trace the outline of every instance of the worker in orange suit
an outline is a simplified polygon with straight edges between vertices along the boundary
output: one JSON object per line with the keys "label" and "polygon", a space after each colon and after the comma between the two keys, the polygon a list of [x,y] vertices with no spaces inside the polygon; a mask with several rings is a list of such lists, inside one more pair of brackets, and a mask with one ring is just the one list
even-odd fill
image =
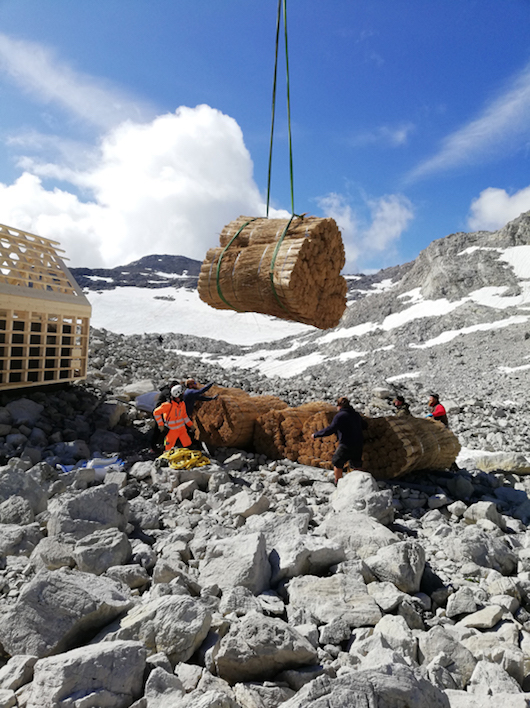
{"label": "worker in orange suit", "polygon": [[171,388],[170,395],[170,400],[164,402],[153,411],[156,423],[160,431],[167,430],[164,442],[165,446],[165,450],[169,450],[177,446],[178,441],[182,447],[189,447],[192,443],[188,430],[192,424],[186,412],[186,408],[183,398],[183,388],[179,383]]}

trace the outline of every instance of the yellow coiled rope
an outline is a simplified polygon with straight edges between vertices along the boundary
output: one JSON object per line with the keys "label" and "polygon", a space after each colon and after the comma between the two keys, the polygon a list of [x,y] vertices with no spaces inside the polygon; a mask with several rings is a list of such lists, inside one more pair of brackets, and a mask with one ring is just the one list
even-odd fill
{"label": "yellow coiled rope", "polygon": [[199,451],[190,450],[186,448],[173,448],[160,455],[159,459],[167,459],[170,467],[174,469],[187,469],[195,467],[199,467],[207,465],[211,462],[209,458]]}

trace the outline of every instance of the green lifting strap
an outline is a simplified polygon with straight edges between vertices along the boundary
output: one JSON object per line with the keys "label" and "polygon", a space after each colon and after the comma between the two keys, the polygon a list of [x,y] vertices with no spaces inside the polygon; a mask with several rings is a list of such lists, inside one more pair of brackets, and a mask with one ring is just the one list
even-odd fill
{"label": "green lifting strap", "polygon": [[285,44],[286,72],[287,108],[290,176],[291,212],[294,216],[294,178],[292,148],[290,104],[290,92],[289,71],[288,48],[287,15],[286,0],[278,0],[278,5],[276,35],[275,62],[273,80],[272,111],[268,173],[266,215],[268,219],[269,213],[271,178],[274,128],[276,99],[277,74],[279,43],[281,17],[283,8],[284,34]]}
{"label": "green lifting strap", "polygon": [[216,275],[216,282],[217,292],[222,301],[229,307],[239,312],[241,311],[231,304],[224,296],[221,289],[220,284],[220,273],[221,263],[223,258],[225,254],[228,249],[243,230],[246,226],[257,219],[258,217],[249,220],[243,224],[232,238],[225,247],[221,253],[217,264]]}

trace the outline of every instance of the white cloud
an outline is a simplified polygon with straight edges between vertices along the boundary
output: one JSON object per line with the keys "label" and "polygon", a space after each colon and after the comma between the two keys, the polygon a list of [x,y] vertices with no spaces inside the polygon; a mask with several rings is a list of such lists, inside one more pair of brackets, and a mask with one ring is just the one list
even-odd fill
{"label": "white cloud", "polygon": [[378,199],[369,201],[372,218],[372,223],[364,235],[365,246],[376,252],[382,252],[397,241],[413,217],[413,210],[411,202],[405,197],[401,195],[386,195]]}
{"label": "white cloud", "polygon": [[486,106],[477,118],[445,138],[440,149],[434,156],[418,165],[408,176],[409,181],[441,171],[467,164],[473,164],[501,155],[515,148],[530,135],[530,123],[528,119],[530,108],[530,65],[527,65],[520,73],[513,78],[507,88]]}
{"label": "white cloud", "polygon": [[[252,175],[252,162],[239,127],[233,119],[203,104],[195,108],[180,107],[176,113],[160,116],[151,122],[142,124],[125,122],[108,132],[80,168],[31,160],[32,174],[26,172],[11,186],[0,184],[0,222],[60,241],[73,265],[112,266],[132,261],[146,254],[157,253],[179,254],[202,260],[207,249],[218,244],[218,235],[224,225],[241,214],[259,215],[264,213],[264,205]],[[45,188],[39,177],[54,177],[68,182],[90,196],[85,202],[67,191]]]}
{"label": "white cloud", "polygon": [[110,86],[109,82],[87,76],[74,70],[58,60],[51,50],[36,43],[14,39],[0,32],[0,71],[29,94],[46,103],[55,103],[86,122],[103,129],[107,129],[129,118],[143,120],[153,115],[153,111],[146,105],[127,96],[125,92]]}
{"label": "white cloud", "polygon": [[510,196],[504,189],[494,188],[488,188],[482,191],[477,199],[472,202],[470,209],[471,213],[468,219],[469,227],[473,230],[488,230],[493,231],[503,227],[507,223],[517,217],[522,213],[530,210],[530,185]]}
{"label": "white cloud", "polygon": [[319,199],[318,203],[325,215],[335,219],[341,231],[346,253],[346,272],[355,272],[362,261],[367,261],[372,257],[383,252],[390,251],[408,226],[414,215],[412,203],[403,195],[385,195],[376,199],[366,199],[366,206],[370,213],[370,224],[358,216],[342,194],[332,193]]}
{"label": "white cloud", "polygon": [[395,126],[381,126],[371,131],[357,135],[351,141],[352,146],[362,146],[375,144],[388,145],[392,147],[398,147],[407,144],[410,134],[414,131],[415,127],[412,123],[408,123]]}

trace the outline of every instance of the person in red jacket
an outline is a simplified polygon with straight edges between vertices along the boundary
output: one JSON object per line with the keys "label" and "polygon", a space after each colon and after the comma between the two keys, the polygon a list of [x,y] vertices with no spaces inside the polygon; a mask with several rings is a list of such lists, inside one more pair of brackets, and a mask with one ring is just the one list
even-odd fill
{"label": "person in red jacket", "polygon": [[433,417],[433,419],[442,422],[446,426],[448,426],[448,420],[445,408],[440,402],[438,394],[431,393],[429,398],[428,405],[431,412],[427,417]]}
{"label": "person in red jacket", "polygon": [[164,443],[165,450],[169,450],[177,446],[178,441],[182,447],[189,447],[192,443],[188,430],[192,424],[186,412],[186,407],[183,398],[183,388],[179,383],[171,388],[170,395],[170,400],[163,403],[155,409],[153,413],[158,427],[160,431],[167,430]]}

